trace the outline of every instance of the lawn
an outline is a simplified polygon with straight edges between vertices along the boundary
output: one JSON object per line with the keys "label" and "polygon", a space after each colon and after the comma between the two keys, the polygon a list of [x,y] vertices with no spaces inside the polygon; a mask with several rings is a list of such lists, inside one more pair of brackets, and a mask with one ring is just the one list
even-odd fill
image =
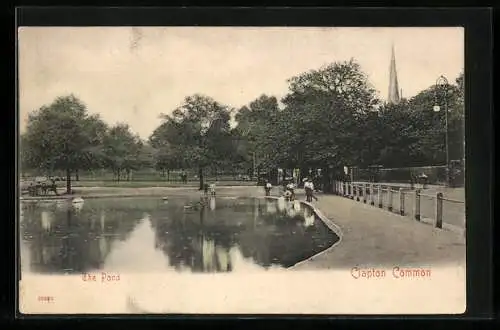
{"label": "lawn", "polygon": [[[157,187],[199,187],[199,181],[188,181],[187,183],[162,181],[113,181],[83,180],[78,181],[72,181],[72,187],[113,187],[134,188]],[[252,181],[217,181],[217,186],[254,186],[257,184]],[[65,182],[59,182],[57,187],[61,187],[65,186]],[[204,182],[209,183],[215,182],[215,179],[208,179]]]}

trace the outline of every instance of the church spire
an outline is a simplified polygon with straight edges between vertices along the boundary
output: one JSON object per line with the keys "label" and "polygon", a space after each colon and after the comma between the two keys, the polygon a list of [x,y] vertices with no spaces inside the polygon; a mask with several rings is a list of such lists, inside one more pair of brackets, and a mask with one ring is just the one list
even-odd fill
{"label": "church spire", "polygon": [[392,45],[392,50],[390,68],[390,73],[389,90],[388,99],[389,103],[395,104],[399,103],[400,99],[399,89],[397,76],[396,63],[395,58],[394,45]]}

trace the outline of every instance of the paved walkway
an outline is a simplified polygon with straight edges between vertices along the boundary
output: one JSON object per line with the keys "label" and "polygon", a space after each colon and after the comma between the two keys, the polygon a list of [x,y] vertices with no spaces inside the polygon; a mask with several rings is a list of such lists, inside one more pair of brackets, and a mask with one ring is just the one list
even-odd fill
{"label": "paved walkway", "polygon": [[465,240],[463,235],[442,229],[437,229],[402,216],[339,196],[323,195],[318,195],[319,201],[313,203],[323,214],[334,222],[343,231],[342,239],[339,244],[309,260],[297,265],[296,269],[319,269],[385,266],[422,267],[445,264],[454,264],[459,265],[465,263]]}

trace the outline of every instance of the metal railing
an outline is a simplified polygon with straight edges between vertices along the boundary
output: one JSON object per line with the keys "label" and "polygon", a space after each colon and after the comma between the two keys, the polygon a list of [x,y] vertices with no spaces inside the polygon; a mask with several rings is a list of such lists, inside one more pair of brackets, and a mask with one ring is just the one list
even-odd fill
{"label": "metal railing", "polygon": [[396,189],[394,186],[369,183],[357,183],[336,181],[334,185],[334,192],[338,195],[380,208],[384,208],[389,211],[397,213],[403,216],[409,216],[417,221],[421,221],[425,218],[431,220],[433,224],[436,228],[443,228],[443,223],[447,223],[453,226],[463,228],[465,227],[465,202],[463,201],[444,197],[442,191],[435,194],[428,194],[422,193],[420,189],[411,190],[411,189],[400,187]]}

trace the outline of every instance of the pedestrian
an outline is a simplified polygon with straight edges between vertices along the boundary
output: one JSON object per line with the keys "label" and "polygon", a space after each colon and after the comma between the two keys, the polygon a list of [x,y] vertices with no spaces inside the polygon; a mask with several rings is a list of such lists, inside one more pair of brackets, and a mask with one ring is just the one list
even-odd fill
{"label": "pedestrian", "polygon": [[215,196],[216,194],[216,185],[215,183],[211,183],[210,186],[210,192],[211,196]]}
{"label": "pedestrian", "polygon": [[272,184],[267,180],[266,179],[265,188],[265,194],[266,196],[270,196],[270,192],[272,188]]}
{"label": "pedestrian", "polygon": [[304,188],[306,197],[306,201],[309,202],[313,201],[312,200],[311,194],[312,195],[311,183],[308,178],[305,179]]}
{"label": "pedestrian", "polygon": [[292,194],[290,190],[286,190],[284,193],[284,199],[287,201],[291,201],[292,199]]}
{"label": "pedestrian", "polygon": [[52,178],[54,177],[50,178],[51,184],[50,189],[54,192],[56,196],[58,196],[57,187],[57,185],[54,178]]}
{"label": "pedestrian", "polygon": [[208,196],[209,186],[208,182],[207,184],[206,182],[203,186],[204,194],[206,196]]}
{"label": "pedestrian", "polygon": [[427,187],[428,177],[425,173],[421,173],[419,176],[420,182],[421,180],[422,188],[422,189],[426,189]]}
{"label": "pedestrian", "polygon": [[295,191],[295,186],[293,182],[294,181],[291,181],[287,184],[286,189],[286,190],[290,192],[290,201],[293,201],[295,198],[295,194],[294,189]]}
{"label": "pedestrian", "polygon": [[31,196],[36,196],[36,187],[33,182],[32,180],[29,184],[28,190],[28,194]]}
{"label": "pedestrian", "polygon": [[[314,194],[315,189],[314,184],[312,180],[313,179],[308,179],[307,184],[306,196],[308,197],[307,201],[310,202],[312,202],[312,199],[318,200],[316,196]],[[309,192],[309,194],[307,194],[307,189]]]}

